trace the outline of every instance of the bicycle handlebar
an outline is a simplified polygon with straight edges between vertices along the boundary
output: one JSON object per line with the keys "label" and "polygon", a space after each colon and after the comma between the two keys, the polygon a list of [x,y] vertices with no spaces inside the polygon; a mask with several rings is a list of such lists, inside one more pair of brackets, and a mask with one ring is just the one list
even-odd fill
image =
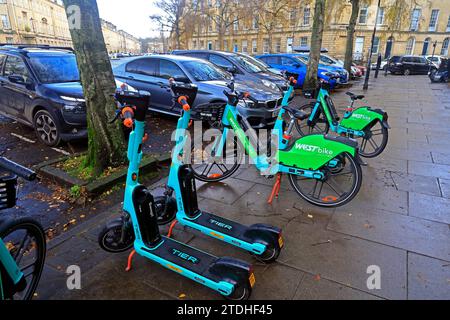
{"label": "bicycle handlebar", "polygon": [[0,157],[0,168],[2,168],[19,176],[29,181],[31,181],[35,180],[37,176],[35,172],[21,165],[14,162],[3,157]]}

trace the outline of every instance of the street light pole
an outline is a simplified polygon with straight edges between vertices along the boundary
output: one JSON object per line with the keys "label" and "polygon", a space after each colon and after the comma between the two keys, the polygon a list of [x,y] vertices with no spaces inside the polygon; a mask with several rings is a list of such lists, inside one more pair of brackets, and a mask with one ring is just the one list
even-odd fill
{"label": "street light pole", "polygon": [[378,0],[376,17],[375,18],[375,23],[373,32],[372,36],[371,45],[369,51],[369,53],[367,65],[367,71],[365,77],[364,85],[363,86],[363,90],[367,90],[368,88],[369,81],[370,75],[371,65],[371,61],[373,50],[374,41],[377,29],[377,25],[379,12],[380,8],[381,0]]}

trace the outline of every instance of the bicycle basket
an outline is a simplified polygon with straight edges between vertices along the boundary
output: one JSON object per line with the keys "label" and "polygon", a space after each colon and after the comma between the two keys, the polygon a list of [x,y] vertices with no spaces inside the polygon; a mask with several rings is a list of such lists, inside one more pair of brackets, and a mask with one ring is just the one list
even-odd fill
{"label": "bicycle basket", "polygon": [[4,177],[0,177],[0,210],[5,209],[11,208],[15,206],[17,197],[17,176],[8,176]]}
{"label": "bicycle basket", "polygon": [[209,103],[197,106],[192,110],[192,117],[197,120],[206,121],[221,121],[224,112],[225,106],[226,105],[222,102],[217,102],[219,103]]}

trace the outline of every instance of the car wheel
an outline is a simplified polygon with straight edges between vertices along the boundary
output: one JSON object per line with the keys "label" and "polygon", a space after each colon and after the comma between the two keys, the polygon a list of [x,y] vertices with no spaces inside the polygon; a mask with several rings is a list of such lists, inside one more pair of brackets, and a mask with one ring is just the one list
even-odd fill
{"label": "car wheel", "polygon": [[404,71],[404,75],[407,76],[409,76],[411,73],[410,69],[405,69]]}
{"label": "car wheel", "polygon": [[52,147],[57,146],[61,141],[60,131],[59,126],[55,119],[53,115],[52,115],[46,110],[39,110],[35,115],[33,121],[33,126],[35,130],[37,136],[40,141],[45,144]]}

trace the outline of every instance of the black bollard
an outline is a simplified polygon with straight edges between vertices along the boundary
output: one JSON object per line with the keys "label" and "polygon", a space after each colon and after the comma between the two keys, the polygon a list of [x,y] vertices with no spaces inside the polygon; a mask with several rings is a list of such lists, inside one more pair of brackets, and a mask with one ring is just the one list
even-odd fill
{"label": "black bollard", "polygon": [[378,76],[379,71],[381,64],[382,59],[381,54],[378,54],[377,62],[376,67],[376,69],[374,77],[377,78]]}

